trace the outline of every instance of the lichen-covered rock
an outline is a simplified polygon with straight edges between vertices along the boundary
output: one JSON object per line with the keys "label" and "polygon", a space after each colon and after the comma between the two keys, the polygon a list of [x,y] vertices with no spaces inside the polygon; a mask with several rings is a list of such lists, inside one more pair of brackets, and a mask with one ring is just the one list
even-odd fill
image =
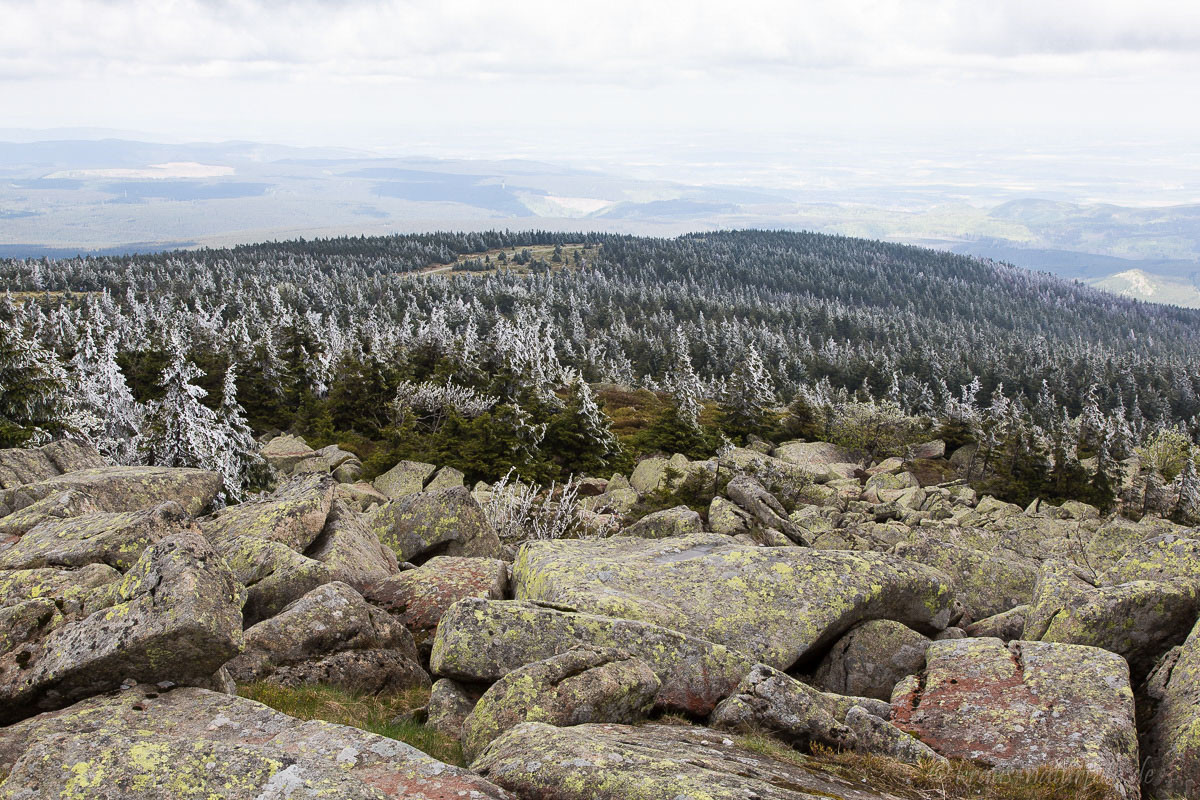
{"label": "lichen-covered rock", "polygon": [[237,578],[247,589],[243,612],[245,624],[249,626],[275,615],[288,605],[314,589],[333,580],[333,574],[325,563],[303,556],[282,543],[245,535],[224,543],[220,550]]}
{"label": "lichen-covered rock", "polygon": [[306,556],[321,562],[328,568],[332,580],[344,582],[361,592],[370,585],[397,573],[399,569],[395,554],[381,543],[375,533],[367,527],[350,508],[336,498],[331,504],[322,532],[306,552]]}
{"label": "lichen-covered rock", "polygon": [[1200,583],[1177,578],[1168,580],[1137,580],[1113,586],[1092,587],[1061,562],[1048,562],[1040,578],[1023,633],[1025,639],[1088,645],[1105,649],[1124,656],[1136,676],[1146,675],[1160,655],[1186,638],[1200,611]]}
{"label": "lichen-covered rock", "polygon": [[629,479],[630,487],[634,489],[638,494],[643,496],[651,494],[661,489],[666,488],[668,459],[660,457],[652,457],[641,460],[635,467]]}
{"label": "lichen-covered rock", "polygon": [[291,475],[294,469],[300,462],[313,458],[317,454],[301,437],[285,434],[273,438],[262,447],[261,454],[264,460],[274,469],[284,475]]}
{"label": "lichen-covered rock", "polygon": [[1030,601],[1038,579],[1039,567],[1038,563],[1015,552],[1004,550],[984,551],[970,547],[957,540],[954,532],[940,531],[935,535],[923,531],[913,534],[911,540],[898,543],[892,551],[897,556],[931,566],[953,578],[956,594],[972,618],[985,618]]}
{"label": "lichen-covered rock", "polygon": [[1098,575],[1097,582],[1102,585],[1112,585],[1141,580],[1151,580],[1166,581],[1180,579],[1200,584],[1200,539],[1168,533],[1145,540],[1135,545],[1115,564]]}
{"label": "lichen-covered rock", "polygon": [[441,733],[456,740],[461,740],[463,733],[463,725],[467,717],[472,711],[482,692],[447,678],[441,678],[433,683],[426,709],[427,725]]}
{"label": "lichen-covered rock", "polygon": [[885,501],[895,498],[884,494],[888,492],[894,492],[898,493],[906,489],[919,488],[920,483],[916,476],[909,472],[902,472],[894,474],[889,472],[877,472],[868,478],[863,488],[864,496],[868,499],[874,498]]}
{"label": "lichen-covered rock", "polygon": [[814,475],[826,475],[831,467],[837,468],[847,465],[857,466],[857,460],[852,452],[845,448],[829,443],[817,441],[812,442],[792,441],[783,443],[774,448],[771,454],[777,458],[805,468]]}
{"label": "lichen-covered rock", "polygon": [[862,752],[885,756],[909,764],[917,764],[923,762],[944,762],[948,760],[910,734],[903,731],[883,718],[872,713],[862,706],[854,706],[847,711],[844,721],[845,726],[854,734],[856,740],[855,749]]}
{"label": "lichen-covered rock", "polygon": [[437,470],[424,487],[424,491],[432,491],[451,488],[460,487],[465,485],[465,474],[461,471],[453,467],[447,466],[442,466]]}
{"label": "lichen-covered rock", "polygon": [[495,558],[501,554],[501,543],[479,504],[465,486],[410,495],[390,502],[377,508],[367,516],[366,523],[386,546],[392,549],[400,561],[409,561],[433,554]]}
{"label": "lichen-covered rock", "polygon": [[1198,622],[1172,662],[1162,667],[1169,672],[1159,677],[1163,685],[1155,714],[1148,727],[1144,757],[1148,766],[1147,783],[1157,797],[1180,797],[1186,800],[1200,800],[1200,622]]}
{"label": "lichen-covered rock", "polygon": [[62,473],[41,449],[0,449],[0,488],[12,488],[23,484],[39,482]]}
{"label": "lichen-covered rock", "polygon": [[390,499],[397,499],[421,492],[438,467],[434,465],[418,462],[402,460],[386,472],[378,476],[373,482],[374,488]]}
{"label": "lichen-covered rock", "polygon": [[350,461],[356,461],[359,459],[354,453],[341,449],[338,445],[334,444],[322,448],[316,451],[317,455],[324,460],[330,471],[334,470],[339,466]]}
{"label": "lichen-covered rock", "polygon": [[621,531],[620,535],[651,539],[657,539],[703,531],[703,521],[698,513],[683,505],[651,513]]}
{"label": "lichen-covered rock", "polygon": [[49,598],[33,598],[5,606],[0,606],[0,656],[12,651],[21,644],[41,638],[63,622],[63,617],[53,599]]}
{"label": "lichen-covered rock", "polygon": [[726,734],[702,728],[676,725],[647,725],[587,724],[562,728],[528,721],[509,730],[492,743],[471,766],[476,772],[523,797],[544,800],[796,800],[835,798],[842,800],[895,800],[895,795],[873,789],[859,781],[837,776],[814,762],[803,764],[779,761],[740,746]]}
{"label": "lichen-covered rock", "polygon": [[93,589],[118,581],[122,574],[110,566],[99,564],[91,564],[76,570],[67,570],[51,568],[40,568],[25,570],[0,571],[0,607],[7,606],[32,598],[45,598],[53,600],[63,610],[77,610],[87,594]]}
{"label": "lichen-covered rock", "polygon": [[49,495],[5,516],[0,516],[0,553],[16,542],[17,538],[43,522],[63,520],[101,511],[86,493],[78,490],[66,490]]}
{"label": "lichen-covered rock", "polygon": [[531,603],[465,599],[452,606],[438,625],[429,663],[434,674],[469,682],[493,683],[520,666],[546,659],[581,645],[620,649],[648,663],[662,682],[656,703],[662,709],[703,716],[734,689],[753,664],[750,659],[723,646],[646,623],[565,611]]}
{"label": "lichen-covered rock", "polygon": [[497,559],[436,556],[418,568],[405,571],[369,585],[363,592],[367,600],[394,615],[414,636],[418,644],[427,648],[441,618],[454,603],[468,597],[504,600],[508,586],[508,564]]}
{"label": "lichen-covered rock", "polygon": [[998,638],[1006,642],[1015,639],[1023,638],[1026,622],[1026,618],[1030,610],[1030,606],[1023,604],[1001,613],[968,624],[964,629],[968,636],[978,638],[987,637]]}
{"label": "lichen-covered rock", "polygon": [[514,597],[563,605],[588,613],[645,621],[718,643],[782,670],[833,641],[857,623],[872,619],[892,619],[933,634],[957,619],[954,599],[945,576],[922,565],[879,553],[818,550],[792,547],[764,548],[731,543],[728,537],[715,534],[695,534],[660,541],[617,537],[596,541],[533,541],[522,546],[513,567]]}
{"label": "lichen-covered rock", "polygon": [[1154,517],[1148,516],[1136,522],[1115,516],[1100,524],[1086,540],[1082,561],[1094,570],[1103,570],[1116,563],[1141,542],[1167,534],[1180,533],[1185,529],[1174,523]]}
{"label": "lichen-covered rock", "polygon": [[339,483],[335,488],[335,497],[346,504],[354,510],[360,512],[366,512],[375,506],[384,504],[388,501],[387,497],[375,489],[371,484],[361,481],[351,483]]}
{"label": "lichen-covered rock", "polygon": [[1111,652],[1078,645],[1036,642],[1002,642],[996,638],[942,640],[929,646],[923,684],[916,683],[911,691],[893,698],[893,722],[945,756],[977,762],[1001,769],[1028,769],[1040,767],[1082,767],[1102,777],[1123,798],[1139,798],[1139,767],[1133,696],[1126,661]]}
{"label": "lichen-covered rock", "polygon": [[243,590],[227,567],[196,530],[166,536],[148,549],[112,590],[112,605],[77,621],[67,622],[37,641],[24,643],[0,658],[0,721],[11,721],[45,709],[59,708],[89,695],[115,688],[127,679],[154,682],[168,680],[180,685],[208,678],[239,650],[242,642],[241,608]]}
{"label": "lichen-covered rock", "polygon": [[48,457],[59,473],[63,474],[88,469],[104,468],[108,464],[92,445],[65,439],[61,439],[44,445],[40,448],[41,452]]}
{"label": "lichen-covered rock", "polygon": [[761,525],[766,528],[780,531],[793,542],[804,545],[808,543],[804,530],[791,521],[782,505],[754,478],[744,475],[737,475],[726,485],[726,493],[731,500],[748,513]]}
{"label": "lichen-covered rock", "polygon": [[167,501],[177,501],[190,516],[199,514],[211,506],[222,486],[222,480],[217,473],[199,469],[138,466],[111,466],[70,472],[0,492],[0,505],[19,510],[37,501],[68,490],[78,491],[88,496],[98,511],[119,512],[135,511],[153,507]]}
{"label": "lichen-covered rock", "polygon": [[361,462],[355,459],[344,462],[332,470],[332,474],[335,480],[340,484],[352,484],[360,480],[364,471]]}
{"label": "lichen-covered rock", "polygon": [[620,486],[614,487],[610,485],[603,494],[592,497],[585,497],[581,503],[582,507],[587,510],[599,512],[610,512],[618,514],[625,514],[631,511],[639,501],[640,497],[636,490],[628,486]]}
{"label": "lichen-covered rock", "polygon": [[925,652],[930,640],[902,624],[889,620],[873,620],[858,625],[838,640],[817,667],[813,675],[813,682],[823,690],[839,694],[889,700],[896,683],[903,677],[921,672],[925,663]]}
{"label": "lichen-covered rock", "polygon": [[330,476],[323,474],[309,474],[294,478],[266,497],[226,508],[209,518],[201,521],[200,526],[207,538],[219,547],[242,537],[278,542],[298,552],[302,552],[312,544],[324,528],[333,498],[335,483]]}
{"label": "lichen-covered rock", "polygon": [[122,571],[131,567],[150,544],[184,527],[190,527],[190,518],[178,503],[170,501],[145,511],[85,514],[67,519],[49,518],[30,529],[10,548],[0,555],[0,569],[30,569],[42,567],[78,568],[93,563],[103,563]]}
{"label": "lichen-covered rock", "polygon": [[752,516],[730,500],[718,495],[711,501],[708,511],[709,526],[712,532],[731,536],[750,533],[755,524]]}
{"label": "lichen-covered rock", "polygon": [[938,439],[915,445],[909,448],[908,457],[911,459],[939,459],[945,456],[946,448],[945,441]]}
{"label": "lichen-covered rock", "polygon": [[342,651],[304,661],[275,667],[265,681],[285,687],[312,686],[335,686],[349,691],[370,694],[392,693],[415,688],[429,688],[431,681],[425,670],[402,649],[357,649]]}
{"label": "lichen-covered rock", "polygon": [[55,797],[84,797],[102,800],[177,800],[183,796],[227,800],[275,800],[323,797],[351,800],[472,798],[476,800],[512,800],[511,795],[476,775],[436,760],[409,745],[354,728],[318,721],[303,722],[250,700],[201,689],[173,689],[165,692],[150,685],[88,700],[63,710],[46,714],[0,730],[0,773],[9,775],[0,785],[0,798],[15,800]]}
{"label": "lichen-covered rock", "polygon": [[[272,617],[245,630],[245,649],[225,666],[238,683],[264,680],[294,685],[312,677],[312,682],[335,682],[349,689],[364,688],[364,683],[392,688],[408,688],[414,685],[429,685],[428,678],[417,665],[417,653],[411,634],[385,612],[369,604],[353,589],[344,583],[333,582],[313,590]],[[353,658],[340,655],[349,651],[393,651],[395,658],[376,655]],[[365,674],[356,677],[350,667],[357,664]]]}
{"label": "lichen-covered rock", "polygon": [[[855,702],[853,698],[837,698],[812,688],[786,674],[764,664],[757,664],[739,684],[735,692],[717,706],[710,717],[710,725],[719,729],[750,731],[768,730],[779,738],[795,746],[802,747],[818,744],[840,749],[852,749],[858,742],[852,731],[842,723],[846,710],[846,702]],[[886,710],[886,704],[880,703],[871,710]]]}
{"label": "lichen-covered rock", "polygon": [[525,721],[540,722],[560,726],[597,722],[634,723],[643,720],[653,706],[660,686],[660,680],[646,663],[618,650],[601,650],[583,647],[519,668],[499,680],[484,693],[464,722],[462,740],[464,756],[470,762],[492,741],[503,732]]}
{"label": "lichen-covered rock", "polygon": [[1078,520],[1097,519],[1101,516],[1099,509],[1092,505],[1076,500],[1068,500],[1061,503],[1060,508],[1073,518]]}

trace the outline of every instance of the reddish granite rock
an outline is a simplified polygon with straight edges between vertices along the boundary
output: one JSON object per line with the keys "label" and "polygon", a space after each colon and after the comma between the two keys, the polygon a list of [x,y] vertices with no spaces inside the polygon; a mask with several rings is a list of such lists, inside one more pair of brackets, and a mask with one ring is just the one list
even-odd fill
{"label": "reddish granite rock", "polygon": [[364,595],[367,600],[387,610],[399,619],[413,633],[419,645],[428,643],[446,611],[457,601],[469,597],[503,600],[508,586],[507,563],[496,559],[440,556],[431,559],[420,567],[375,582],[365,588]]}
{"label": "reddish granite rock", "polygon": [[1128,666],[1121,657],[1098,648],[1079,645],[1018,641],[1006,645],[994,637],[936,641],[927,648],[927,667],[923,681],[902,681],[893,700],[893,723],[920,739],[944,756],[986,764],[998,769],[1029,769],[1043,766],[1082,767],[1103,777],[1122,798],[1139,798],[1138,750]]}

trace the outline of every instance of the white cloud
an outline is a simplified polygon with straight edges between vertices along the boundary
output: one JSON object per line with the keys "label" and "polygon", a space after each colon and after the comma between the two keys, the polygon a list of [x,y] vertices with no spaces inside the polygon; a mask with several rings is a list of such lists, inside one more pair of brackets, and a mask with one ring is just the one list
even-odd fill
{"label": "white cloud", "polygon": [[681,0],[554,0],[442,0],[251,1],[243,0],[160,0],[156,2],[90,2],[86,0],[11,0],[0,3],[0,74],[12,78],[86,76],[264,77],[301,78],[314,73],[347,79],[440,80],[554,75],[601,82],[662,82],[685,75],[823,69],[914,71],[933,69],[1039,70],[1120,69],[1132,54],[1167,56],[1193,65],[1200,50],[1200,4],[1161,1],[1035,0],[843,0],[812,2]]}
{"label": "white cloud", "polygon": [[1198,131],[1200,114],[1184,101],[1200,78],[1200,4],[1166,0],[637,0],[0,0],[0,106],[8,126],[40,127],[86,125],[154,130],[189,138],[265,138],[296,143],[395,144],[508,137],[535,151],[566,142],[636,142],[650,131],[738,131],[749,148],[758,129],[881,133],[908,126],[941,132],[959,126],[978,132],[1041,126],[1095,130],[1144,126],[1181,135]]}

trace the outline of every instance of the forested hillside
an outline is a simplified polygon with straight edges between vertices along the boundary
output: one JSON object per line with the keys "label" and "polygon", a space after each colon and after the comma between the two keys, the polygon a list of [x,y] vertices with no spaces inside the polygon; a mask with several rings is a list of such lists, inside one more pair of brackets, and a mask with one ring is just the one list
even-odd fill
{"label": "forested hillside", "polygon": [[[314,441],[346,443],[373,457],[377,468],[411,455],[461,467],[469,476],[495,478],[514,465],[532,480],[601,472],[645,451],[712,453],[723,441],[784,429],[791,435],[860,436],[872,428],[936,430],[951,446],[976,441],[983,465],[1008,464],[995,490],[1017,498],[1090,480],[1164,431],[1188,447],[1200,428],[1200,312],[1126,300],[1052,277],[952,254],[864,240],[789,232],[737,231],[658,239],[610,235],[500,232],[333,239],[138,256],[0,262],[5,370],[4,447],[72,427],[114,458],[174,465],[224,458],[228,484],[246,484],[250,459],[239,456],[252,429],[295,429]],[[641,414],[617,442],[609,425]],[[1094,455],[1101,460],[1088,479],[1075,462]],[[642,400],[599,384],[648,389]]]}

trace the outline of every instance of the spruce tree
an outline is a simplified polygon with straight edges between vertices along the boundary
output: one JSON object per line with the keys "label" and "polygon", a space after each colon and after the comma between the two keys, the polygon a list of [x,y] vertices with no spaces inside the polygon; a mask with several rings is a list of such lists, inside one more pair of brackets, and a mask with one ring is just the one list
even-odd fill
{"label": "spruce tree", "polygon": [[744,438],[750,435],[766,435],[770,426],[771,411],[777,402],[775,391],[770,377],[756,348],[752,345],[747,347],[743,357],[735,369],[725,389],[720,406],[722,427],[726,433],[736,438]]}
{"label": "spruce tree", "polygon": [[69,394],[66,373],[56,356],[33,339],[25,336],[15,325],[0,321],[0,447],[16,447],[42,444],[73,429],[72,416],[74,405]]}
{"label": "spruce tree", "polygon": [[100,343],[97,348],[92,332],[88,330],[81,339],[80,346],[71,361],[71,376],[78,407],[81,434],[90,441],[104,457],[117,464],[135,464],[139,459],[139,443],[142,423],[142,408],[136,401],[117,362],[116,334],[99,331]]}
{"label": "spruce tree", "polygon": [[546,448],[557,455],[565,476],[570,475],[597,475],[607,468],[620,453],[620,444],[612,432],[607,418],[600,408],[591,389],[578,373],[573,372],[568,383],[568,398],[563,409],[551,419],[545,444]]}
{"label": "spruce tree", "polygon": [[672,335],[671,344],[672,365],[666,379],[669,401],[644,437],[644,444],[648,449],[671,453],[682,453],[693,458],[703,458],[711,448],[699,420],[702,390],[698,376],[693,367],[688,349],[687,338],[682,329],[677,327]]}
{"label": "spruce tree", "polygon": [[200,402],[207,393],[193,382],[203,373],[187,356],[177,331],[172,328],[168,341],[168,363],[159,381],[162,397],[150,406],[145,436],[142,443],[143,453],[151,464],[170,467],[194,467],[212,469],[217,466],[217,455],[223,447],[216,414]]}
{"label": "spruce tree", "polygon": [[245,498],[248,488],[265,481],[268,471],[243,409],[236,397],[236,368],[232,365],[227,369],[223,382],[222,401],[216,413],[216,426],[214,467],[224,478],[224,500],[238,502]]}

